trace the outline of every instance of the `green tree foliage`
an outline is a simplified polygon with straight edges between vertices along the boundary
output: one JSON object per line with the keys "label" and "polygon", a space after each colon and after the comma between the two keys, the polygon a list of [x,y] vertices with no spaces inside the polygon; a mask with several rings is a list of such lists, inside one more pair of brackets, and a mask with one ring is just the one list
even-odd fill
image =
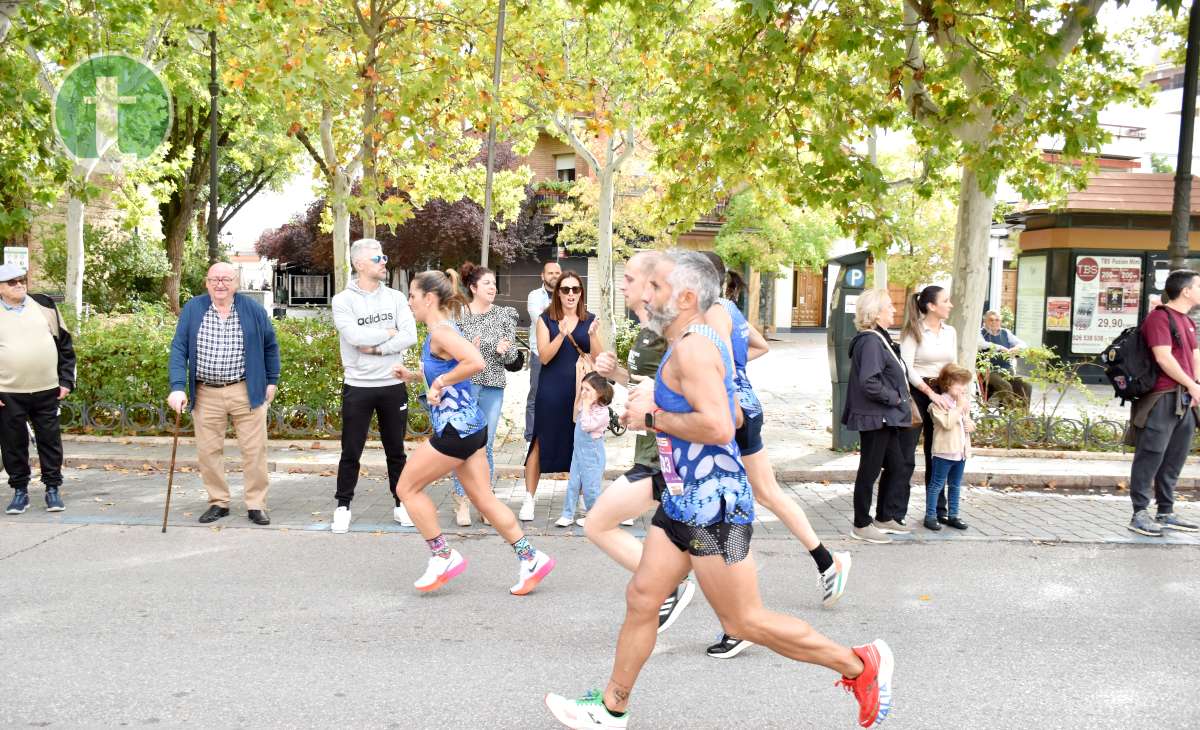
{"label": "green tree foliage", "polygon": [[19,30],[0,43],[0,78],[7,81],[0,83],[0,242],[15,244],[23,239],[28,232],[36,210],[43,210],[55,201],[61,193],[70,166],[59,150],[51,122],[50,99],[33,83],[11,83],[7,80],[35,78],[39,71],[20,46],[24,34]]}
{"label": "green tree foliage", "polygon": [[[818,5],[744,1],[696,14],[690,2],[623,0],[641,19],[639,27],[669,25],[685,38],[674,43],[665,63],[671,71],[672,93],[665,95],[650,134],[659,151],[660,167],[672,171],[666,194],[683,216],[704,208],[697,199],[747,184],[776,188],[790,204],[835,208],[844,228],[858,238],[877,236],[886,211],[887,191],[896,184],[865,153],[867,139],[878,129],[909,129],[919,149],[924,170],[907,182],[927,196],[938,177],[959,170],[953,294],[956,304],[952,322],[964,332],[978,322],[986,280],[986,249],[996,186],[1002,175],[1030,199],[1056,198],[1069,185],[1082,183],[1092,168],[1086,163],[1107,137],[1097,118],[1102,108],[1142,96],[1131,35],[1107,34],[1096,19],[1106,0],[1039,0],[1002,4],[981,0],[836,0]],[[1044,160],[1038,139],[1056,139],[1066,166]],[[962,338],[959,360],[972,362],[976,341]]]}
{"label": "green tree foliage", "polygon": [[726,208],[726,218],[715,240],[715,249],[730,268],[749,267],[757,271],[773,274],[782,266],[819,270],[825,263],[830,245],[842,234],[830,210],[803,210],[787,204],[774,192],[749,189],[734,196]]}
{"label": "green tree foliage", "polygon": [[[670,239],[666,226],[656,222],[657,195],[642,179],[620,176],[616,180],[612,220],[611,245],[614,258],[626,259],[638,248],[664,247]],[[567,188],[565,195],[551,210],[550,223],[561,227],[557,235],[557,242],[572,252],[596,255],[599,237],[598,223],[601,195],[600,186],[594,178],[587,177],[576,181]]]}
{"label": "green tree foliage", "polygon": [[[120,312],[129,311],[140,303],[160,300],[161,294],[161,279],[171,270],[164,251],[160,246],[149,245],[138,235],[118,229],[84,224],[85,269],[90,273],[84,291],[84,302],[99,312]],[[51,285],[61,290],[65,288],[67,262],[65,231],[61,230],[44,241],[39,264]]]}
{"label": "green tree foliage", "polygon": [[[479,145],[475,130],[485,129],[489,111],[512,121],[503,104],[493,103],[490,84],[495,8],[489,3],[450,2],[415,4],[384,0],[367,3],[269,1],[245,4],[238,11],[255,38],[256,59],[237,68],[232,83],[245,94],[266,98],[290,120],[289,131],[314,160],[330,204],[336,288],[345,285],[351,214],[362,218],[364,236],[375,237],[378,224],[400,225],[429,199],[483,201],[484,168],[470,163]],[[527,168],[496,174],[494,202],[498,221],[515,220],[530,176]],[[533,124],[507,124],[507,136],[525,153],[533,146]],[[354,180],[362,175],[358,194],[354,193]]]}

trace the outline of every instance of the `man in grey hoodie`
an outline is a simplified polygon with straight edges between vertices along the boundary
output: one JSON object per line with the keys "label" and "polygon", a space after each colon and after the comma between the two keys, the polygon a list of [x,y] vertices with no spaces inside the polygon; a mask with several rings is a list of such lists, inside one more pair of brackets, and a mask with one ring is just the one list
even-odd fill
{"label": "man in grey hoodie", "polygon": [[402,363],[404,352],[417,342],[416,325],[405,295],[384,285],[387,278],[386,258],[377,239],[360,239],[351,246],[350,256],[355,275],[344,291],[334,296],[332,304],[334,323],[340,337],[340,354],[344,369],[341,451],[335,496],[337,501],[331,528],[334,533],[347,533],[351,519],[350,507],[360,471],[360,459],[367,438],[372,414],[376,414],[386,457],[390,489],[395,502],[394,519],[404,525],[412,526],[404,507],[395,495],[395,488],[406,461],[404,446],[408,414],[408,394],[404,382],[394,377],[393,366]]}

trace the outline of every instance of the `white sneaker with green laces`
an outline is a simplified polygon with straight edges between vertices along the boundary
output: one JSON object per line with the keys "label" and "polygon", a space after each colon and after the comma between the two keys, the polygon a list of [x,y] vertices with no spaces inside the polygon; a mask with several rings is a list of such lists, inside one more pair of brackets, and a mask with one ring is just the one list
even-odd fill
{"label": "white sneaker with green laces", "polygon": [[546,694],[545,703],[557,720],[567,727],[579,730],[589,729],[600,730],[624,730],[627,726],[628,712],[619,717],[612,715],[604,705],[602,692],[594,689],[584,697],[576,700],[571,700],[556,694]]}
{"label": "white sneaker with green laces", "polygon": [[829,608],[836,604],[844,592],[852,564],[850,552],[833,553],[834,563],[820,576],[819,584],[823,594],[823,607]]}

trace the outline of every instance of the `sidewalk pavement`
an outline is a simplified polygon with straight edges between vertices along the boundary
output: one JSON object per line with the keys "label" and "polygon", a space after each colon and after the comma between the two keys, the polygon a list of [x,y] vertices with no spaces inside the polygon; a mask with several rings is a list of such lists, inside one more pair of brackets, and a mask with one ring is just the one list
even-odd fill
{"label": "sidewalk pavement", "polygon": [[[1200,546],[1200,533],[1169,532],[1162,538],[1142,537],[1125,529],[1131,515],[1128,496],[1024,491],[973,487],[963,490],[962,517],[971,526],[965,533],[948,528],[933,533],[920,526],[926,500],[920,489],[912,490],[907,521],[914,532],[894,538],[897,544],[954,541],[1006,541]],[[19,516],[0,515],[0,528],[25,524],[87,525],[91,524],[148,526],[156,531],[162,520],[167,477],[163,472],[112,469],[66,470],[62,492],[68,509],[62,513],[48,513],[43,508],[40,484],[34,484],[30,510]],[[273,524],[267,529],[249,523],[242,500],[242,475],[230,474],[231,515],[209,526],[196,522],[207,507],[207,494],[197,473],[189,467],[175,476],[169,523],[175,528],[328,531],[334,508],[335,476],[279,472],[272,475],[267,504]],[[868,550],[878,549],[850,539],[853,487],[847,484],[784,483],[783,490],[800,504],[818,535],[835,549]],[[392,502],[382,469],[360,478],[352,506],[352,532],[378,534],[417,533],[393,521]],[[564,479],[545,479],[537,492],[535,520],[521,523],[526,533],[534,537],[563,536],[585,540],[581,526],[555,527],[567,493]],[[496,540],[493,529],[482,525],[474,508],[471,527],[456,527],[449,481],[441,479],[426,490],[438,507],[441,526],[448,534]],[[767,509],[756,505],[755,542],[793,539],[783,524]],[[524,498],[523,479],[500,478],[493,487],[498,497],[516,511]],[[1200,505],[1181,495],[1175,511],[1187,520],[1200,521]],[[645,535],[652,512],[639,517],[630,531],[639,538]]]}
{"label": "sidewalk pavement", "polygon": [[[1120,493],[1128,484],[1131,456],[1127,454],[1082,454],[1070,452],[1029,452],[981,449],[969,459],[964,483],[976,486],[1076,490],[1099,489]],[[65,465],[73,468],[166,469],[170,460],[171,438],[161,437],[109,438],[71,435],[64,437]],[[778,434],[767,434],[767,451],[780,482],[848,483],[854,480],[859,458],[857,453],[843,453],[795,445]],[[280,473],[334,475],[340,458],[340,446],[337,441],[271,441],[268,450],[269,470]],[[497,478],[523,479],[525,444],[520,428],[509,428],[502,421],[495,456]],[[629,468],[633,457],[633,436],[628,434],[618,438],[610,436],[606,442],[607,461],[606,478],[612,480]],[[372,473],[385,470],[384,454],[380,442],[369,442],[361,460],[361,467]],[[1178,482],[1179,491],[1200,489],[1200,460],[1191,458]],[[180,437],[176,465],[193,469],[198,468],[194,441],[189,437]],[[240,470],[240,459],[235,440],[227,440],[226,461],[229,470]],[[923,467],[919,453],[914,484],[923,481]],[[408,444],[409,453],[421,443],[411,440]]]}

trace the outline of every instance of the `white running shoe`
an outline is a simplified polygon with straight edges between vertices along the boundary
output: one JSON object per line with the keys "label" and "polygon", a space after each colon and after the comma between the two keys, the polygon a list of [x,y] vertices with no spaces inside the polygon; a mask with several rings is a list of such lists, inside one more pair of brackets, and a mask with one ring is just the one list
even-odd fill
{"label": "white running shoe", "polygon": [[467,560],[456,550],[452,549],[449,557],[445,558],[434,556],[430,557],[425,573],[413,584],[416,589],[423,592],[429,592],[437,589],[444,585],[450,580],[463,572],[467,566]]}
{"label": "white running shoe", "polygon": [[660,607],[658,633],[662,633],[671,626],[693,598],[695,591],[695,584],[689,579],[685,578],[683,582],[670,594]]}
{"label": "white running shoe", "polygon": [[522,521],[530,521],[534,520],[536,507],[534,495],[527,492],[519,512],[519,519]]}
{"label": "white running shoe", "polygon": [[510,592],[514,595],[527,595],[555,568],[556,560],[541,551],[536,550],[534,560],[520,561],[519,573],[517,583],[510,588]]}
{"label": "white running shoe", "polygon": [[576,700],[572,700],[553,693],[545,695],[545,704],[557,720],[567,727],[579,730],[589,729],[600,730],[624,730],[627,726],[628,713],[618,717],[613,716],[604,705],[602,692],[593,689],[587,696]]}
{"label": "white running shoe", "polygon": [[338,506],[335,510],[332,520],[331,527],[331,532],[337,534],[343,534],[348,532],[351,520],[351,511],[349,507]]}
{"label": "white running shoe", "polygon": [[561,517],[554,523],[556,527],[564,528],[572,526],[574,524],[574,520],[571,518],[565,517]]}
{"label": "white running shoe", "polygon": [[834,563],[819,577],[819,585],[823,594],[823,607],[828,608],[834,606],[844,593],[852,563],[850,552],[833,553]]}
{"label": "white running shoe", "polygon": [[634,526],[635,522],[634,519],[630,519],[626,520],[622,520],[620,524],[624,526],[630,527]]}
{"label": "white running shoe", "polygon": [[581,517],[575,520],[575,524],[580,527],[585,527],[586,521],[586,517]]}
{"label": "white running shoe", "polygon": [[414,525],[409,516],[405,507],[402,504],[393,508],[394,521],[405,527],[413,527]]}

